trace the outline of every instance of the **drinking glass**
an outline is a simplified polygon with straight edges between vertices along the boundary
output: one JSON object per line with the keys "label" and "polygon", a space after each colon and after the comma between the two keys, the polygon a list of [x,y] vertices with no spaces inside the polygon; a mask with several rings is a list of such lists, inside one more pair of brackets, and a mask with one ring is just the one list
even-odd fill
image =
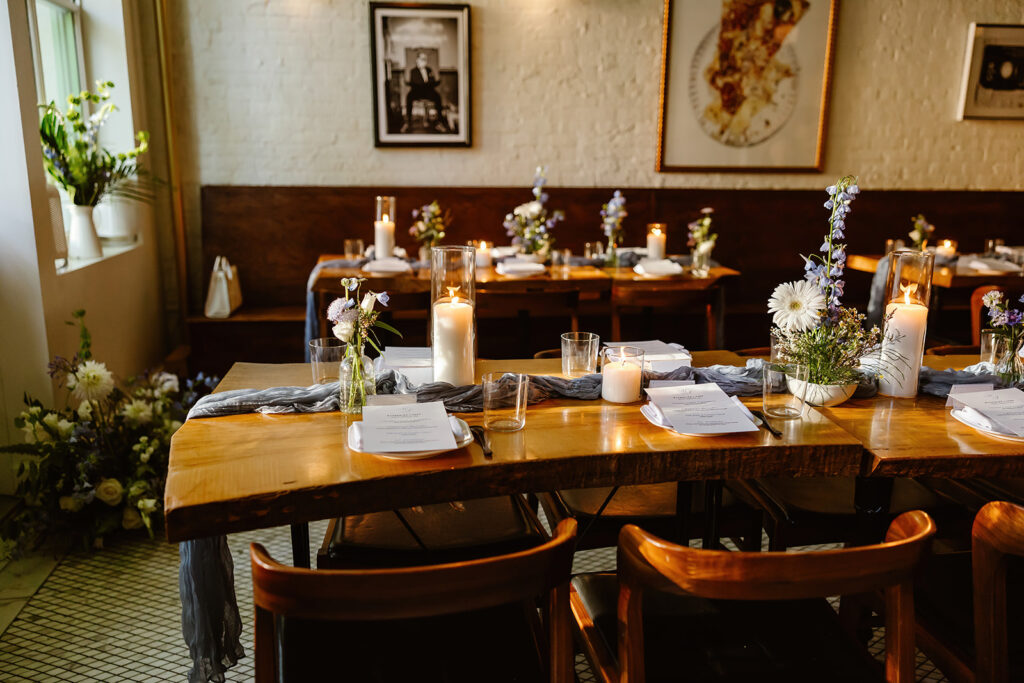
{"label": "drinking glass", "polygon": [[584,249],[584,258],[600,258],[604,256],[604,245],[600,242],[586,242]]}
{"label": "drinking glass", "polygon": [[981,330],[980,335],[980,361],[996,363],[998,361],[997,350],[997,342],[998,338],[993,330]]}
{"label": "drinking glass", "polygon": [[568,332],[561,335],[562,373],[569,378],[580,377],[597,372],[597,359],[601,340],[597,334],[586,332]]}
{"label": "drinking glass", "polygon": [[345,352],[345,343],[334,337],[313,339],[309,343],[313,380],[315,384],[323,384],[338,381],[340,364]]}
{"label": "drinking glass", "polygon": [[357,254],[354,239],[344,239],[344,257],[349,260],[357,258]]}
{"label": "drinking glass", "polygon": [[508,432],[518,431],[525,426],[529,384],[529,375],[518,373],[505,373],[496,372],[484,374],[482,378],[484,418],[484,427],[489,430]]}
{"label": "drinking glass", "polygon": [[809,368],[804,365],[768,362],[763,364],[763,409],[767,416],[780,419],[793,419],[801,417],[803,411]]}

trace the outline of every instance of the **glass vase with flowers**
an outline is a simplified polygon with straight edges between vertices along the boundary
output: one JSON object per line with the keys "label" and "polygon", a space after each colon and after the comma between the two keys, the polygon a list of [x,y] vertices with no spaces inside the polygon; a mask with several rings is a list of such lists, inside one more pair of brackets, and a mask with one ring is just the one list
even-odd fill
{"label": "glass vase with flowers", "polygon": [[688,244],[691,248],[691,273],[696,277],[703,278],[709,276],[711,255],[717,239],[717,234],[711,232],[714,209],[710,207],[706,207],[701,210],[701,218],[688,224]]}
{"label": "glass vase with flowers", "polygon": [[441,243],[445,236],[445,231],[451,223],[451,215],[449,211],[442,211],[438,203],[435,199],[429,204],[422,206],[419,210],[412,210],[412,217],[415,221],[408,233],[420,244],[419,253],[419,261],[426,262],[430,260],[430,249]]}
{"label": "glass vase with flowers", "polygon": [[[1015,386],[1024,380],[1024,363],[1020,356],[1024,338],[1024,315],[1021,310],[1010,308],[1004,293],[998,289],[984,294],[983,303],[987,308],[991,327],[989,329],[994,338],[995,352],[995,371],[1003,385],[1007,387]],[[1024,303],[1024,295],[1018,300]]]}
{"label": "glass vase with flowers", "polygon": [[611,199],[602,206],[601,214],[603,231],[607,239],[607,247],[605,256],[606,266],[615,267],[619,266],[618,249],[622,244],[624,236],[622,221],[628,214],[625,208],[626,200],[620,190],[615,190]]}
{"label": "glass vase with flowers", "polygon": [[548,213],[546,206],[548,194],[542,190],[546,182],[545,173],[547,168],[538,166],[536,170],[532,188],[533,200],[518,206],[510,213],[506,214],[503,224],[514,246],[519,247],[522,256],[541,262],[547,260],[555,241],[550,232],[558,222],[564,220],[564,213],[558,210]]}

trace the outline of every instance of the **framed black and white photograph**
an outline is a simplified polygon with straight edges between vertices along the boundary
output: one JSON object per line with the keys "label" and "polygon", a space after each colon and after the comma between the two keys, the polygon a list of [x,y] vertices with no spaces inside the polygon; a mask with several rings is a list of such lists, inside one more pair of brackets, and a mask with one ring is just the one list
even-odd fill
{"label": "framed black and white photograph", "polygon": [[972,23],[969,28],[958,113],[958,120],[974,118],[997,119],[1024,119],[1024,26],[1018,25],[984,24]]}
{"label": "framed black and white photograph", "polygon": [[370,3],[375,143],[377,147],[398,146],[471,146],[470,83],[470,7],[464,4]]}
{"label": "framed black and white photograph", "polygon": [[836,0],[793,0],[783,3],[725,3],[706,0],[665,0],[659,133],[656,168],[659,172],[704,170],[715,171],[821,170],[836,18]]}

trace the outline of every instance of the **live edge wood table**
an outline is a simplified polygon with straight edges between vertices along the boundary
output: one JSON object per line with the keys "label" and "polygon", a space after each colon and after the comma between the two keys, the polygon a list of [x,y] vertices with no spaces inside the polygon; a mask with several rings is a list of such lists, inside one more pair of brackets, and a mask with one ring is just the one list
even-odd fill
{"label": "live edge wood table", "polygon": [[[508,295],[546,293],[576,293],[582,301],[604,302],[612,318],[612,337],[620,340],[620,317],[622,309],[681,306],[686,295],[703,295],[709,347],[716,348],[722,345],[722,317],[724,313],[724,292],[721,286],[723,279],[739,276],[741,272],[725,267],[713,267],[705,278],[696,278],[688,274],[659,277],[643,277],[626,268],[598,268],[591,266],[551,266],[542,274],[526,277],[511,277],[499,274],[493,267],[478,268],[476,286],[478,291]],[[341,295],[340,279],[348,277],[365,277],[370,290],[402,294],[425,294],[430,292],[430,275],[429,270],[400,274],[368,273],[356,268],[322,268],[315,277],[312,287],[318,298],[318,311],[325,311],[328,297]],[[342,255],[326,254],[320,256],[318,263],[340,259]]]}
{"label": "live edge wood table", "polygon": [[[486,460],[477,444],[417,462],[393,460],[348,450],[347,428],[353,418],[337,413],[286,415],[249,414],[187,421],[173,437],[165,496],[166,534],[172,542],[291,523],[296,565],[309,566],[307,521],[453,500],[576,487],[775,476],[854,476],[862,470],[863,452],[860,441],[814,410],[803,420],[777,424],[785,436],[777,440],[764,430],[714,438],[680,437],[651,424],[640,414],[639,404],[617,405],[601,401],[550,400],[529,407],[526,428],[516,433],[492,433],[493,458]],[[217,390],[309,384],[309,365],[235,364]],[[477,372],[507,371],[559,374],[560,360],[538,360],[478,361]],[[730,352],[694,352],[695,365],[742,364],[744,360]],[[481,424],[481,413],[461,415],[471,424]]]}

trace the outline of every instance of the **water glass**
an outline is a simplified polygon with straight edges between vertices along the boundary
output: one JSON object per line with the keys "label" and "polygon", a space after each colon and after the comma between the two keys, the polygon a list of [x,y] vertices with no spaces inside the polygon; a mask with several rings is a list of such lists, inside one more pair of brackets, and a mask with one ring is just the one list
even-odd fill
{"label": "water glass", "polygon": [[586,242],[584,248],[584,257],[589,259],[594,258],[600,258],[604,256],[604,245],[600,242]]}
{"label": "water glass", "polygon": [[484,427],[489,430],[507,432],[517,431],[525,427],[529,384],[529,374],[493,372],[484,374],[482,378],[484,418]]}
{"label": "water glass", "polygon": [[561,335],[562,374],[571,378],[583,376],[597,372],[597,361],[600,344],[600,339],[597,334],[586,332],[568,332]]}
{"label": "water glass", "polygon": [[346,239],[344,242],[344,255],[346,259],[352,260],[361,258],[364,252],[363,241],[362,239]]}
{"label": "water glass", "polygon": [[323,384],[338,381],[340,364],[345,352],[345,343],[334,337],[313,339],[309,343],[313,380],[314,384]]}
{"label": "water glass", "polygon": [[998,345],[997,343],[999,339],[993,330],[981,330],[980,335],[980,361],[996,363],[998,360],[997,350]]}
{"label": "water glass", "polygon": [[808,382],[808,367],[804,365],[768,362],[763,364],[763,408],[766,416],[778,419],[794,419],[802,416]]}

